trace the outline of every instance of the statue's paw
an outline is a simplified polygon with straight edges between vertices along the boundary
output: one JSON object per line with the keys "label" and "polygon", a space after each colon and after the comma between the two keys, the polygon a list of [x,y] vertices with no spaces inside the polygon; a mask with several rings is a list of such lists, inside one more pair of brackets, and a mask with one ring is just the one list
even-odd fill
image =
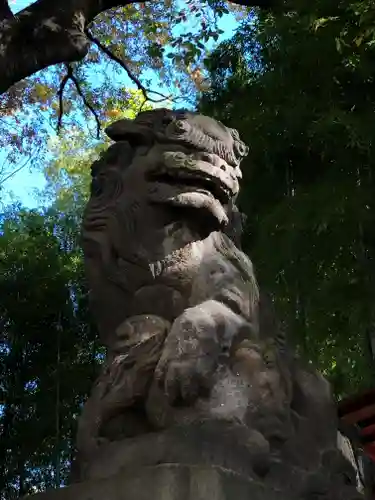
{"label": "statue's paw", "polygon": [[186,356],[174,359],[161,360],[155,374],[158,383],[171,405],[187,404],[191,404],[199,397],[204,397],[208,395],[213,384],[213,377],[216,366],[215,360],[206,355],[196,357]]}

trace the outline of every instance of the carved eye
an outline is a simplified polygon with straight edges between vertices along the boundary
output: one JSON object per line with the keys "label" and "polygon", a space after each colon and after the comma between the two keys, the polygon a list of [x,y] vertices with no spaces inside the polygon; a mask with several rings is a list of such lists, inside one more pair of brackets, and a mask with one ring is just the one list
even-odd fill
{"label": "carved eye", "polygon": [[243,141],[237,140],[239,141],[235,141],[233,147],[236,157],[240,157],[241,158],[248,155],[249,151],[249,147],[242,142]]}

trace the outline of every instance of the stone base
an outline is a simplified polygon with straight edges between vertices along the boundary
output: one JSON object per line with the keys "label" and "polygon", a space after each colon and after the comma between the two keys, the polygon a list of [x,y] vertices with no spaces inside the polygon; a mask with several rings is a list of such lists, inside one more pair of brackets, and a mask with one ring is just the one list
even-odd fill
{"label": "stone base", "polygon": [[295,436],[282,446],[279,451],[264,447],[264,441],[258,433],[240,425],[235,425],[231,422],[207,421],[173,428],[157,433],[152,433],[101,445],[86,464],[82,462],[80,472],[72,479],[77,482],[69,487],[34,496],[34,500],[236,500],[364,500],[356,490],[355,468],[338,449],[333,448],[318,453],[310,440],[302,439],[306,432]]}
{"label": "stone base", "polygon": [[61,489],[33,495],[31,500],[235,500],[290,500],[290,497],[253,480],[219,467],[205,466],[191,466],[175,464],[164,464],[160,465],[138,468],[133,471],[129,470],[107,478],[83,482]]}

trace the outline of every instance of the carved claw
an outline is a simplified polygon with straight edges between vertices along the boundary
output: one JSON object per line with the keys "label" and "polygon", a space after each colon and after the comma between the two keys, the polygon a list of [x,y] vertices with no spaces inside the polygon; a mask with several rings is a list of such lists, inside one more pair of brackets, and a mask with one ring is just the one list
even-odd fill
{"label": "carved claw", "polygon": [[209,300],[191,308],[186,309],[183,314],[175,319],[164,345],[163,353],[156,368],[155,375],[157,383],[168,399],[170,404],[175,405],[183,403],[191,403],[200,397],[204,397],[208,395],[214,383],[214,377],[221,354],[231,343],[234,332],[237,332],[239,323],[244,323],[242,319],[223,304],[214,300]]}

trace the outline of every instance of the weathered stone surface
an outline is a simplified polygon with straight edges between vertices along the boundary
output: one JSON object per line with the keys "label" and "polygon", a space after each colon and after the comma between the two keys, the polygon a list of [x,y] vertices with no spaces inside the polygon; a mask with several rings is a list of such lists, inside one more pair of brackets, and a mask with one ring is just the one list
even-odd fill
{"label": "weathered stone surface", "polygon": [[116,142],[92,168],[92,194],[85,213],[82,238],[93,309],[103,341],[108,347],[107,361],[80,418],[77,440],[76,480],[85,483],[52,495],[74,495],[67,498],[149,499],[258,499],[354,500],[358,498],[354,468],[338,448],[335,409],[329,385],[321,375],[302,365],[286,344],[286,339],[275,318],[270,301],[259,291],[251,260],[239,249],[243,220],[236,204],[241,176],[240,161],[248,151],[236,132],[210,118],[183,111],[161,110],[141,113],[133,122],[123,120],[112,125],[107,132]]}
{"label": "weathered stone surface", "polygon": [[155,466],[145,467],[120,473],[107,479],[86,482],[68,487],[63,489],[33,496],[33,500],[186,500],[227,500],[240,499],[263,500],[290,500],[290,497],[286,496],[280,492],[244,476],[239,475],[218,467],[206,466],[194,466],[166,464]]}
{"label": "weathered stone surface", "polygon": [[235,204],[241,175],[239,164],[247,149],[236,132],[209,118],[191,113],[158,110],[140,114],[134,122],[123,120],[111,126],[107,133],[118,142],[93,166],[92,194],[86,210],[83,226],[83,244],[93,306],[103,340],[108,345],[108,360],[80,419],[77,442],[80,464],[88,461],[105,443],[181,423],[214,416],[225,417],[225,409],[232,413],[245,410],[228,409],[223,388],[226,375],[233,379],[230,362],[235,345],[245,338],[255,340],[258,336],[258,289],[251,262],[226,233],[239,242],[242,218]]}

